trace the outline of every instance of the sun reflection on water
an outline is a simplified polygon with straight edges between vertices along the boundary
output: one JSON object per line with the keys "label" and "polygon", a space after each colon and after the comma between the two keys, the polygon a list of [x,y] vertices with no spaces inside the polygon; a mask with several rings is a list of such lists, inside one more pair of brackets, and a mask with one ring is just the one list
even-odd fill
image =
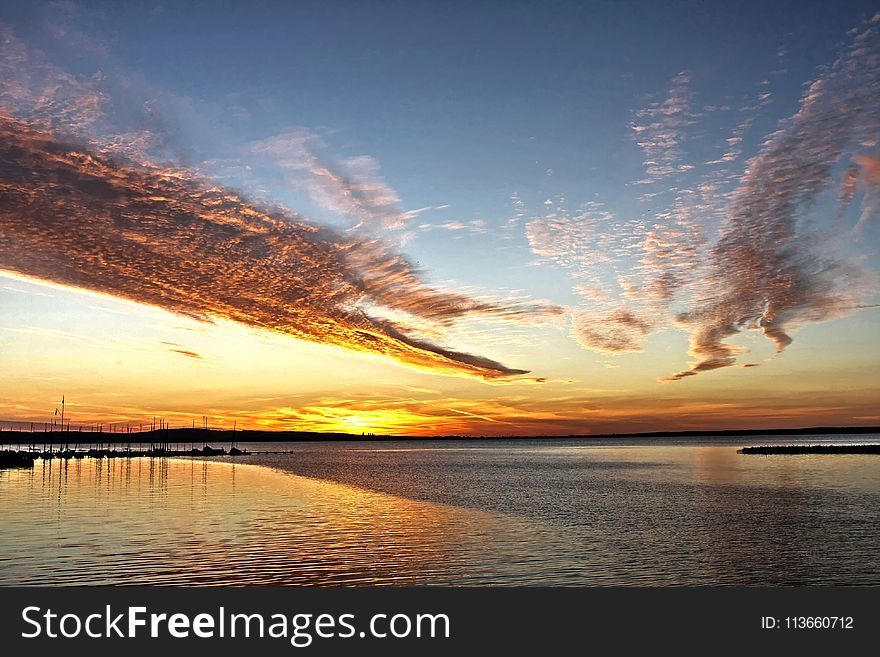
{"label": "sun reflection on water", "polygon": [[[33,470],[0,471],[0,502],[5,510],[0,520],[3,548],[0,558],[0,584],[307,584],[326,585],[490,583],[503,579],[504,569],[528,559],[525,528],[502,516],[438,504],[420,502],[288,474],[263,467],[192,460],[134,458],[97,461],[37,461]],[[548,574],[535,567],[536,581]]]}

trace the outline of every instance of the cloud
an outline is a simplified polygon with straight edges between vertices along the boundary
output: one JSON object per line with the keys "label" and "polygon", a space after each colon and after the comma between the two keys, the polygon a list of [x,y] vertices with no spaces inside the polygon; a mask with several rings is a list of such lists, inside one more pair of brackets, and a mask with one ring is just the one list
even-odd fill
{"label": "cloud", "polygon": [[631,125],[637,144],[642,148],[645,158],[644,164],[648,178],[641,182],[656,182],[667,177],[690,170],[693,166],[682,163],[683,155],[680,145],[684,139],[684,128],[694,122],[691,113],[692,93],[690,87],[690,75],[686,72],[681,72],[672,80],[666,99],[661,102],[656,102],[636,112],[636,119]]}
{"label": "cloud", "polygon": [[586,204],[582,209],[574,213],[570,213],[561,208],[529,221],[525,228],[526,237],[532,252],[578,274],[586,275],[593,270],[597,264],[609,262],[621,254],[623,246],[620,241],[619,224],[615,222],[612,214],[597,204]]}
{"label": "cloud", "polygon": [[[439,346],[445,330],[463,318],[474,317],[529,323],[562,313],[557,307],[442,290],[425,285],[422,273],[391,247],[386,234],[403,228],[420,211],[404,212],[394,191],[380,179],[377,161],[367,156],[339,160],[329,157],[319,135],[307,130],[292,130],[249,146],[249,157],[203,161],[184,144],[177,114],[192,118],[203,110],[192,102],[131,81],[102,52],[100,71],[91,76],[64,72],[41,51],[29,46],[0,24],[0,214],[0,267],[23,275],[125,298],[203,320],[217,317],[363,353],[386,356],[407,366],[494,381],[511,379],[527,373],[482,357]],[[257,204],[207,176],[211,173],[243,173],[251,164],[286,175],[291,183],[304,187],[318,206],[349,217],[351,230],[342,233],[311,223],[267,198]],[[258,179],[238,179],[262,192]],[[170,107],[177,113],[170,119],[158,107]],[[133,90],[150,88],[151,98]]]}
{"label": "cloud", "polygon": [[488,380],[505,380],[525,374],[525,370],[509,368],[490,359],[445,348],[408,334],[401,325],[372,315],[370,310],[385,308],[446,327],[461,318],[477,316],[529,323],[531,318],[560,312],[551,306],[475,298],[426,286],[414,266],[379,241],[348,237],[305,221],[289,212],[263,210],[226,189],[201,182],[185,170],[150,167],[102,155],[7,116],[0,118],[0,267],[34,278],[108,294],[204,320],[216,317],[318,343],[338,346],[352,351],[388,357],[401,364],[430,371]]}
{"label": "cloud", "polygon": [[701,203],[701,198],[692,198],[685,192],[677,199],[671,212],[661,218],[665,221],[649,227],[636,243],[633,251],[639,262],[632,270],[639,278],[642,284],[636,294],[630,288],[630,296],[638,299],[647,306],[650,312],[658,316],[665,313],[680,289],[687,288],[702,271],[702,261],[706,240],[701,224],[694,217],[698,214],[711,214],[711,205]]}
{"label": "cloud", "polygon": [[852,162],[844,171],[838,196],[839,212],[840,217],[851,204],[857,192],[859,172],[859,166]]}
{"label": "cloud", "polygon": [[652,328],[649,322],[628,310],[616,310],[605,316],[599,316],[594,313],[579,310],[574,312],[573,321],[573,334],[576,340],[586,348],[607,353],[637,352],[642,350],[640,343],[642,339]]}
{"label": "cloud", "polygon": [[574,291],[586,299],[591,300],[598,303],[602,303],[608,301],[610,297],[607,291],[602,286],[594,284],[578,284],[574,286]]}
{"label": "cloud", "polygon": [[202,359],[203,357],[199,354],[195,352],[183,349],[171,349],[170,351],[190,358],[197,359]]}
{"label": "cloud", "polygon": [[460,221],[456,220],[443,222],[438,224],[422,223],[417,227],[420,232],[428,232],[436,230],[441,230],[456,234],[468,234],[475,235],[486,234],[489,232],[486,221],[481,219],[476,219],[468,221]]}
{"label": "cloud", "polygon": [[861,170],[858,181],[865,190],[861,215],[853,231],[856,235],[860,234],[867,224],[880,214],[880,156],[858,155],[853,158]]}
{"label": "cloud", "polygon": [[194,359],[204,359],[199,353],[186,349],[180,344],[173,342],[162,341],[161,343],[167,346],[169,351]]}
{"label": "cloud", "polygon": [[[871,277],[800,222],[801,211],[811,206],[831,182],[834,167],[849,148],[869,133],[876,137],[880,83],[880,48],[877,16],[824,75],[811,84],[801,100],[799,111],[765,142],[760,152],[750,161],[735,193],[719,240],[711,250],[711,271],[703,282],[702,299],[692,310],[679,314],[679,321],[691,330],[690,353],[698,359],[687,369],[663,380],[670,381],[733,365],[742,350],[728,341],[744,329],[757,328],[782,351],[793,342],[792,331],[801,325],[843,317],[859,305],[872,284]],[[873,160],[857,159],[867,177]]]}
{"label": "cloud", "polygon": [[16,36],[11,28],[0,22],[0,104],[8,111],[14,110],[18,115],[29,117],[31,121],[46,128],[71,133],[85,134],[103,117],[102,106],[107,100],[100,88],[100,77],[85,79],[59,70],[39,51],[30,48]]}
{"label": "cloud", "polygon": [[[691,215],[697,211],[693,200],[682,198],[672,211],[661,216],[664,223],[648,224],[641,220],[620,221],[600,204],[591,202],[572,214],[559,207],[545,216],[532,219],[526,226],[526,236],[533,253],[568,270],[572,277],[574,291],[584,299],[586,305],[573,313],[572,334],[575,340],[586,348],[603,352],[641,351],[641,343],[650,332],[663,326],[667,318],[667,311],[681,288],[686,287],[701,270],[702,249],[705,242],[703,231]],[[638,306],[637,315],[631,310]]]}
{"label": "cloud", "polygon": [[305,129],[295,129],[256,143],[251,147],[254,153],[267,156],[291,176],[290,183],[305,189],[315,203],[327,210],[344,215],[350,219],[355,229],[388,231],[403,229],[417,212],[406,212],[402,210],[400,200],[395,191],[380,178],[378,161],[369,156],[361,156],[336,162],[322,154],[325,148],[321,139],[317,134]]}
{"label": "cloud", "polygon": [[880,139],[880,19],[876,16],[856,31],[849,48],[806,89],[798,111],[769,136],[741,173],[732,168],[741,158],[744,136],[755,123],[756,114],[772,100],[771,92],[761,89],[727,139],[727,149],[712,166],[686,180],[681,146],[687,127],[699,116],[691,110],[690,80],[684,73],[674,80],[667,99],[638,112],[632,127],[645,153],[650,182],[676,175],[675,184],[665,192],[644,194],[640,200],[656,203],[658,198],[673,196],[667,207],[654,205],[641,219],[620,220],[594,201],[574,212],[552,207],[526,224],[526,235],[533,254],[567,270],[584,305],[571,313],[573,338],[587,349],[609,353],[638,351],[650,332],[677,325],[690,333],[690,352],[696,359],[689,368],[662,380],[673,381],[733,365],[745,350],[730,340],[744,330],[760,330],[781,352],[791,343],[797,327],[845,316],[862,307],[875,281],[845,239],[819,231],[814,221],[820,195],[832,185],[839,165],[851,159],[837,197],[842,210],[863,189],[862,214],[854,230],[857,235],[880,210],[880,176],[877,156],[852,151],[874,148]]}
{"label": "cloud", "polygon": [[[755,115],[749,115],[738,124],[733,130],[731,136],[725,139],[726,146],[726,150],[718,159],[706,162],[707,165],[714,165],[721,164],[728,165],[733,163],[741,156],[744,136],[754,123],[755,119]],[[742,108],[741,111],[748,111],[760,109],[760,106],[748,107]],[[762,95],[762,100],[766,100]]]}

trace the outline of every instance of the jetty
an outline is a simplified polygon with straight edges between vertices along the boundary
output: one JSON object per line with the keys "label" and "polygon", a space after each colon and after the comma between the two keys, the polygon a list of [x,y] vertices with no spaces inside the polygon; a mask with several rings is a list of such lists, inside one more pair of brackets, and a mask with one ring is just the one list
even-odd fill
{"label": "jetty", "polygon": [[880,454],[880,444],[864,444],[860,445],[773,445],[745,447],[738,450],[738,453],[745,454],[776,455],[830,454]]}

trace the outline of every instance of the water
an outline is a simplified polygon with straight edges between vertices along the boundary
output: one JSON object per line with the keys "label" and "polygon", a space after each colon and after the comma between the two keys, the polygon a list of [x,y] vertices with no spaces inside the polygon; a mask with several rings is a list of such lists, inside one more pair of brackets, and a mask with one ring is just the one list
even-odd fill
{"label": "water", "polygon": [[[773,437],[729,441],[689,439],[668,442],[528,440],[265,444],[250,447],[293,452],[222,459],[128,459],[36,462],[34,470],[0,470],[0,584],[310,584],[314,585],[521,584],[569,585],[880,584],[880,457],[859,455],[754,456],[735,452],[742,444],[805,442],[802,438]],[[880,436],[812,437],[809,442],[880,442]]]}

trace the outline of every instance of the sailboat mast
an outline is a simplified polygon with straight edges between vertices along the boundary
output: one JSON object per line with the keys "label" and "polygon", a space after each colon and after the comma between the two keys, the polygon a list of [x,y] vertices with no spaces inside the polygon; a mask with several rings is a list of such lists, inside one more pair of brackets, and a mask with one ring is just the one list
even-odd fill
{"label": "sailboat mast", "polygon": [[[65,422],[64,418],[65,410],[65,397],[66,396],[62,395],[62,400],[61,423],[61,428],[63,433],[65,430]],[[65,451],[68,447],[66,439],[66,433],[65,436]]]}

